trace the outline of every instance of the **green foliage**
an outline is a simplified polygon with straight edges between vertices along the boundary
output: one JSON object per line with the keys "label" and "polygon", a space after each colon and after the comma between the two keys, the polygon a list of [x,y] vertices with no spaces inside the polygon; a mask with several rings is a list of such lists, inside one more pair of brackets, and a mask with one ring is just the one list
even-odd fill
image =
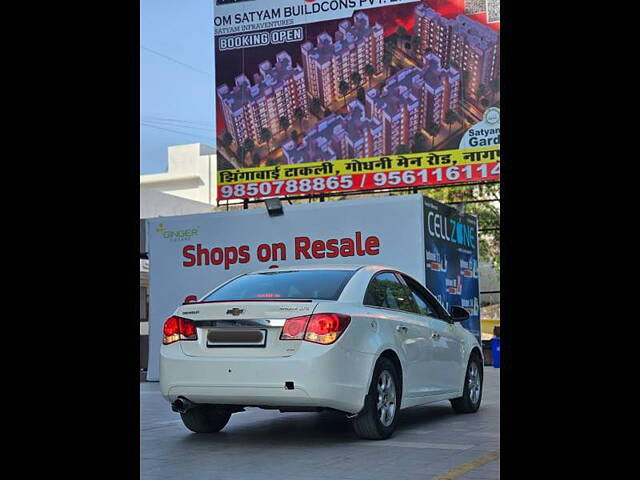
{"label": "green foliage", "polygon": [[350,79],[353,84],[357,86],[358,85],[362,82],[362,78],[359,72],[355,71],[351,73],[350,78]]}
{"label": "green foliage", "polygon": [[[449,187],[432,189],[425,191],[424,195],[444,203],[456,201],[462,201],[474,199],[489,199],[493,202],[469,203],[465,204],[465,213],[477,215],[479,229],[500,227],[500,184],[489,184],[466,187]],[[500,230],[479,232],[479,251],[480,259],[490,262],[499,273],[500,267]]]}
{"label": "green foliage", "polygon": [[291,125],[290,122],[289,118],[285,116],[281,116],[279,120],[279,123],[282,129],[286,132],[290,126]]}
{"label": "green foliage", "polygon": [[313,97],[310,102],[310,108],[311,108],[313,112],[319,112],[322,106],[322,101],[317,97]]}
{"label": "green foliage", "polygon": [[221,139],[223,146],[228,147],[230,146],[233,141],[233,138],[231,134],[227,131],[226,130]]}
{"label": "green foliage", "polygon": [[302,108],[299,107],[294,110],[294,116],[299,122],[299,126],[302,131],[302,120],[306,117],[306,113],[305,112]]}
{"label": "green foliage", "polygon": [[426,152],[428,146],[425,137],[419,131],[414,137],[413,145],[412,148],[412,152],[415,153]]}
{"label": "green foliage", "polygon": [[399,144],[397,148],[395,153],[400,155],[401,154],[405,154],[409,153],[409,147],[405,144]]}
{"label": "green foliage", "polygon": [[501,78],[497,77],[489,81],[490,88],[493,94],[497,94],[500,90],[500,79]]}
{"label": "green foliage", "polygon": [[339,83],[339,89],[340,93],[344,96],[349,90],[349,85],[345,80],[341,80]]}
{"label": "green foliage", "polygon": [[260,132],[260,137],[262,142],[269,142],[272,137],[272,132],[267,128],[262,128]]}
{"label": "green foliage", "polygon": [[375,71],[374,67],[370,64],[366,64],[364,68],[364,71],[367,76],[370,77],[375,73]]}
{"label": "green foliage", "polygon": [[247,152],[251,152],[255,147],[255,143],[253,139],[249,137],[250,138],[246,138],[242,145]]}

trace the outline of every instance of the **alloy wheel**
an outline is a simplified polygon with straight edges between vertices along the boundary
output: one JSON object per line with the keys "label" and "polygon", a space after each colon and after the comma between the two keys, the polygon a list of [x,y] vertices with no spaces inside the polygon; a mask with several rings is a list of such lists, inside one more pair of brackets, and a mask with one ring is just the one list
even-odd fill
{"label": "alloy wheel", "polygon": [[471,402],[475,405],[479,402],[480,396],[481,385],[480,374],[479,368],[475,362],[471,362],[469,369],[468,382],[468,386],[469,394]]}
{"label": "alloy wheel", "polygon": [[386,427],[390,426],[394,420],[396,409],[396,392],[395,383],[392,376],[388,370],[383,370],[378,378],[377,387],[378,394],[377,405],[377,409],[379,416],[380,422]]}

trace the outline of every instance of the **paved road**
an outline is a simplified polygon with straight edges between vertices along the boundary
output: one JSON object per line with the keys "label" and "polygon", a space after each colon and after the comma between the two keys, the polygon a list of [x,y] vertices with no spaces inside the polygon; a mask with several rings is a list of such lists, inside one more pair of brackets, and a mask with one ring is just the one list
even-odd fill
{"label": "paved road", "polygon": [[144,480],[259,480],[361,480],[382,479],[405,480],[478,480],[499,479],[499,370],[486,366],[482,406],[477,414],[456,415],[446,401],[423,407],[416,407],[403,411],[395,434],[386,441],[365,441],[355,437],[346,418],[336,413],[282,413],[254,408],[233,415],[224,430],[217,434],[193,434],[183,426],[178,414],[171,412],[169,405],[160,395],[158,383],[140,383],[140,478]]}

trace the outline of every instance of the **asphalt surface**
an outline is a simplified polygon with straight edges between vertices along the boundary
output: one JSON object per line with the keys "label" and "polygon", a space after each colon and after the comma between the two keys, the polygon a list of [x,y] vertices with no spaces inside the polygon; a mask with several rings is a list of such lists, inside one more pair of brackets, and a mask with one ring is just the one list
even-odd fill
{"label": "asphalt surface", "polygon": [[369,480],[373,479],[416,480],[483,480],[500,478],[499,461],[500,439],[499,369],[485,365],[485,378],[481,408],[476,414],[455,414],[448,401],[403,410],[396,431],[390,439],[381,441],[361,440],[355,436],[347,419],[336,413],[282,413],[254,408],[233,415],[225,428],[217,434],[193,434],[183,426],[179,416],[159,394],[159,383],[140,383],[140,478],[146,480],[166,479],[177,480],[282,480],[286,479],[307,480]]}

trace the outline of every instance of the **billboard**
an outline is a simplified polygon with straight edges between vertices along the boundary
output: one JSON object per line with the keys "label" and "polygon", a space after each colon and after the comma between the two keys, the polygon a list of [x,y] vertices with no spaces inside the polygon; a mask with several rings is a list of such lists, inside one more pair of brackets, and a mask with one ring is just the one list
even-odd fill
{"label": "billboard", "polygon": [[[148,220],[150,316],[148,380],[158,380],[159,356],[163,323],[188,296],[200,297],[221,283],[237,275],[276,266],[280,267],[316,264],[357,264],[384,265],[401,270],[421,281],[427,279],[426,286],[445,303],[460,305],[449,298],[444,290],[449,286],[447,275],[430,277],[428,269],[433,237],[443,231],[440,227],[431,234],[427,205],[436,205],[437,209],[444,206],[417,194],[333,202],[285,205],[284,215],[270,217],[265,208],[160,218]],[[462,299],[478,289],[477,264],[463,263],[467,250],[460,247],[458,268],[450,255],[444,270],[453,269],[451,275],[461,274],[464,278],[462,285]],[[475,275],[468,276],[464,269],[471,265]]]}
{"label": "billboard", "polygon": [[449,312],[452,306],[461,306],[469,312],[470,318],[461,324],[476,336],[480,343],[481,339],[478,246],[478,220],[474,215],[464,214],[460,215],[456,208],[435,201],[424,196],[425,274],[425,283]]}
{"label": "billboard", "polygon": [[284,195],[308,195],[328,192],[445,184],[498,179],[500,154],[500,73],[499,7],[492,1],[382,0],[216,0],[214,7],[214,31],[216,86],[216,121],[219,200]]}

